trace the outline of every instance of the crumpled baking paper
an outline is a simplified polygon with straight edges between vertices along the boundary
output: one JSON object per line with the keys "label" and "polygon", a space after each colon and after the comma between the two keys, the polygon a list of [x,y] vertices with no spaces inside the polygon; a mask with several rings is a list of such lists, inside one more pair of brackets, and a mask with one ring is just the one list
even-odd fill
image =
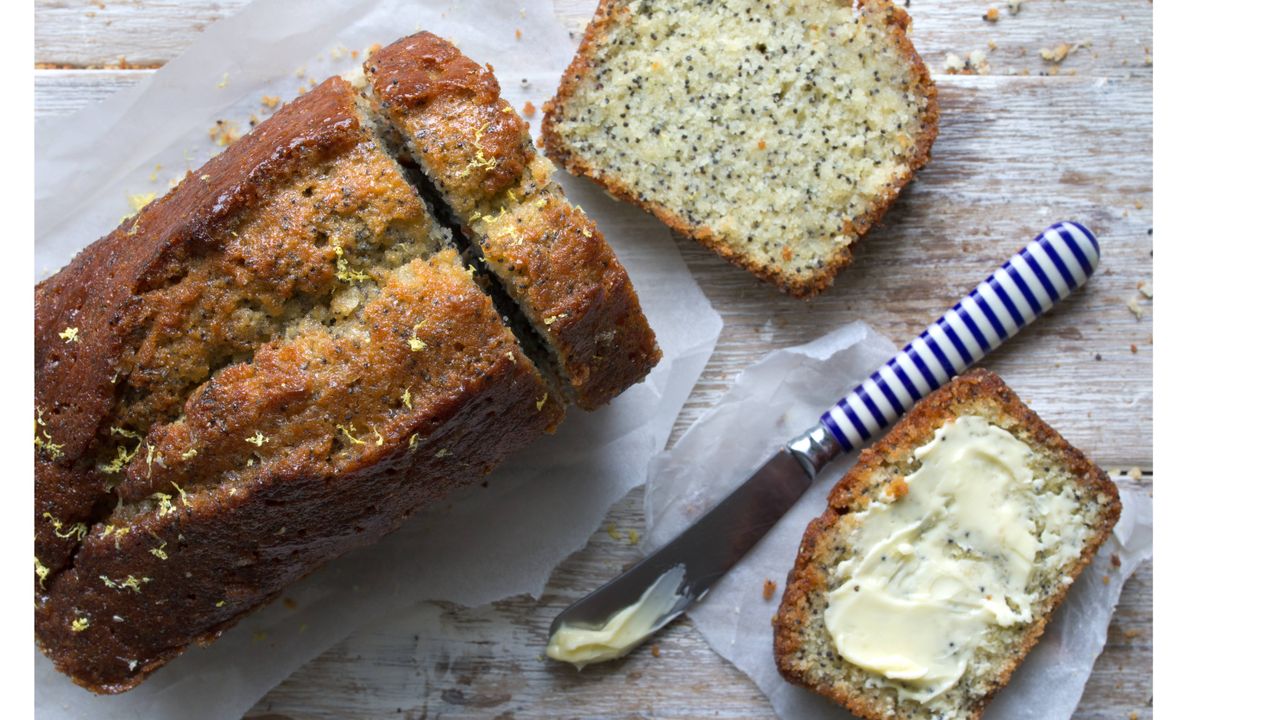
{"label": "crumpled baking paper", "polygon": [[[807,344],[776,351],[743,372],[722,400],[700,418],[670,450],[653,459],[646,496],[647,550],[652,550],[670,540],[742,481],[785,442],[810,427],[832,402],[891,356],[897,348],[859,321]],[[983,716],[989,720],[1065,720],[1073,715],[1096,659],[1105,645],[1108,625],[1125,581],[1152,552],[1152,498],[1144,491],[1121,490],[1123,512],[1112,535],[1074,585],[1040,641]],[[773,659],[771,622],[806,525],[824,511],[829,491],[853,463],[853,456],[834,462],[782,520],[689,612],[695,625],[715,651],[746,673],[767,696],[783,720],[848,720],[849,712],[806,690],[788,684],[778,673]],[[773,580],[779,589],[770,601],[763,600],[764,581]]]}
{"label": "crumpled baking paper", "polygon": [[[676,417],[712,351],[723,324],[687,270],[665,227],[640,211],[615,202],[578,181],[562,177],[569,195],[596,220],[629,272],[665,355],[646,380],[594,414],[572,410],[557,433],[514,457],[489,477],[488,488],[477,487],[417,516],[382,541],[343,557],[285,591],[283,599],[253,614],[209,647],[190,649],[137,688],[117,697],[97,697],[75,686],[36,650],[36,715],[41,718],[239,718],[269,690],[302,665],[360,627],[399,608],[429,599],[476,606],[520,593],[539,594],[556,564],[585,543],[613,503],[644,481],[647,464],[665,445]],[[171,177],[197,167],[217,149],[206,134],[217,119],[235,119],[243,129],[251,111],[263,116],[262,95],[295,96],[299,88],[357,66],[350,53],[424,28],[455,41],[467,55],[492,64],[507,97],[517,109],[550,98],[576,44],[552,13],[550,1],[385,2],[332,0],[259,0],[230,18],[211,25],[189,50],[143,83],[67,118],[41,123],[37,133],[36,278],[62,267],[79,248],[107,233],[128,212],[127,193],[164,192]]]}

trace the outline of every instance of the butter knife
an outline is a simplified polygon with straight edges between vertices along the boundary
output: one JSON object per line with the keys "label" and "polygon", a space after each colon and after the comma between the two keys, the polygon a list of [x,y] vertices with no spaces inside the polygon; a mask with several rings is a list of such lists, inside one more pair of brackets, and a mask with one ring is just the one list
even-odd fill
{"label": "butter knife", "polygon": [[[1100,247],[1093,233],[1079,223],[1065,222],[1050,226],[872,374],[822,414],[818,423],[786,444],[731,493],[670,542],[559,614],[549,628],[553,639],[563,626],[577,630],[602,628],[626,609],[656,601],[659,610],[644,615],[656,618],[645,628],[628,630],[622,644],[598,659],[618,657],[683,613],[760,540],[812,484],[821,469],[841,454],[857,449],[901,417],[917,401],[972,365],[1088,280],[1100,260]],[[665,597],[651,599],[651,589],[660,587]]]}

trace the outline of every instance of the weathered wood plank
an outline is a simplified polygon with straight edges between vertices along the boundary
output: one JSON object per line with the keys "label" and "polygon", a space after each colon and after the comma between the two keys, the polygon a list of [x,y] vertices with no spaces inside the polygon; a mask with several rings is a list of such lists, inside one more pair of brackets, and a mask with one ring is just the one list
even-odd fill
{"label": "weathered wood plank", "polygon": [[37,70],[35,74],[35,118],[40,119],[65,115],[102,100],[122,89],[130,87],[151,74],[152,70],[103,70],[60,69],[56,70]]}
{"label": "weathered wood plank", "polygon": [[[992,74],[1052,72],[1054,65],[1039,58],[1040,49],[1052,49],[1060,44],[1083,45],[1061,63],[1060,72],[1099,76],[1151,76],[1151,67],[1145,63],[1152,45],[1152,3],[1148,0],[1026,0],[1017,16],[1010,13],[1006,0],[916,0],[907,4],[914,20],[913,37],[923,58],[935,72],[942,73],[947,53],[965,55],[977,49],[986,53]],[[205,26],[240,9],[250,0],[35,0],[36,62],[78,67],[120,66],[121,60],[136,66],[157,66],[180,53]],[[596,7],[596,0],[556,0],[557,11],[570,28],[580,28]],[[1000,19],[992,24],[980,17],[990,6],[1000,10]]]}
{"label": "weathered wood plank", "polygon": [[[556,571],[541,598],[514,598],[488,607],[468,609],[428,603],[387,618],[359,632],[314,660],[270,693],[247,716],[256,720],[323,720],[356,717],[445,718],[600,718],[677,717],[758,718],[771,715],[766,700],[749,680],[707,647],[689,621],[682,619],[620,663],[590,668],[582,673],[540,657],[548,625],[560,609],[640,557],[637,549],[625,539],[627,528],[643,528],[642,496],[636,491],[614,510],[608,524],[622,530],[620,541],[603,529]],[[1109,633],[1109,639],[1075,717],[1079,720],[1115,720],[1136,711],[1141,718],[1151,717],[1151,568],[1149,562],[1127,583]],[[443,646],[457,659],[432,664],[425,657]],[[1139,484],[1150,488],[1150,476]]]}

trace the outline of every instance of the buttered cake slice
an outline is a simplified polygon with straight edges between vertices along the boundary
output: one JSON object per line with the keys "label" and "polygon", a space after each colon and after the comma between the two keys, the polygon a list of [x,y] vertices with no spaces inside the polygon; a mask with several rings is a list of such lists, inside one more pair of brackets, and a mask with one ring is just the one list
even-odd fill
{"label": "buttered cake slice", "polygon": [[789,680],[828,696],[863,718],[977,718],[1042,633],[1049,616],[1110,531],[1120,512],[1119,496],[1109,478],[1029,410],[993,373],[979,371],[959,378],[924,400],[878,443],[863,453],[857,466],[833,489],[827,512],[808,527],[775,622],[775,655],[780,672]]}
{"label": "buttered cake slice", "polygon": [[853,246],[876,223],[916,171],[927,162],[938,124],[935,87],[907,35],[910,17],[887,0],[796,0],[792,2],[603,0],[544,118],[543,135],[548,156],[574,173],[592,178],[612,193],[650,211],[675,230],[695,238],[734,263],[796,297],[812,296],[829,286],[838,270],[851,263]]}

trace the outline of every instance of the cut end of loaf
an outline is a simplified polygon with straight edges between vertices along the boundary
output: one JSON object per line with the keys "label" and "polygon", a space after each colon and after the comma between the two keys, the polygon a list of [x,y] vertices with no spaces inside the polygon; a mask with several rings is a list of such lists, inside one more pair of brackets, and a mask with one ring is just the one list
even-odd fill
{"label": "cut end of loaf", "polygon": [[[936,93],[928,72],[905,33],[911,19],[889,1],[863,0],[855,10],[846,2],[819,0],[769,5],[743,0],[710,4],[695,2],[654,3],[643,0],[604,0],[543,121],[547,155],[572,172],[592,178],[614,194],[646,209],[674,228],[795,297],[810,297],[829,286],[837,272],[851,262],[854,244],[874,226],[915,172],[927,162],[938,125]],[[669,106],[673,95],[681,99],[678,112]]]}
{"label": "cut end of loaf", "polygon": [[646,375],[662,356],[627,275],[596,225],[570,202],[552,178],[553,165],[536,154],[525,123],[500,95],[492,71],[472,61],[443,39],[422,31],[375,52],[364,65],[373,99],[386,115],[388,135],[411,156],[470,248],[471,255],[527,322],[527,338],[545,348],[534,355],[547,359],[548,374],[568,400],[587,410],[601,406]]}
{"label": "cut end of loaf", "polygon": [[[1040,637],[1054,609],[1111,531],[1120,513],[1119,494],[1108,476],[1045,424],[993,372],[975,371],[958,378],[923,400],[875,445],[863,451],[856,466],[832,490],[827,511],[810,524],[801,543],[782,602],[774,619],[775,659],[780,673],[789,681],[813,690],[868,720],[953,718],[975,720]],[[938,429],[962,416],[974,416],[1005,431],[1030,448],[1035,481],[1028,492],[1059,497],[1072,508],[1068,527],[1047,527],[1048,518],[1036,518],[1035,533],[1074,533],[1079,542],[1070,552],[1043,550],[1038,553],[1025,586],[1030,620],[987,626],[976,640],[972,658],[955,684],[934,697],[923,699],[910,688],[852,663],[839,654],[825,621],[830,594],[842,584],[837,566],[857,554],[867,540],[858,534],[871,503],[902,494],[896,484],[919,468],[914,452],[934,438]]]}

